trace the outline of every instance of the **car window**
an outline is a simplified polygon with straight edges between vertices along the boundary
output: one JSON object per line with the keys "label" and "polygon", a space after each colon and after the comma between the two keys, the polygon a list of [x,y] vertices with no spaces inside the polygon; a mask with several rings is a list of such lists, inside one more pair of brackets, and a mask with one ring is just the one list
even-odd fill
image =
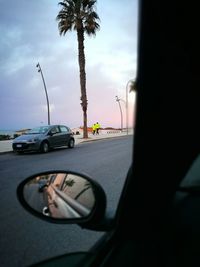
{"label": "car window", "polygon": [[51,129],[50,132],[50,133],[55,134],[60,132],[59,127],[55,127]]}
{"label": "car window", "polygon": [[66,133],[70,132],[70,129],[64,126],[60,126],[60,129],[62,133]]}
{"label": "car window", "polygon": [[50,127],[38,127],[34,128],[27,132],[27,134],[42,134],[47,132],[49,128]]}

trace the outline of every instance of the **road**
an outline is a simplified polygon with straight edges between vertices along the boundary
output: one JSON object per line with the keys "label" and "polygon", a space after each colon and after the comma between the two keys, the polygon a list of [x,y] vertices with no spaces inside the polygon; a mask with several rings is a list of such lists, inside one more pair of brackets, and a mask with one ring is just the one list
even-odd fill
{"label": "road", "polygon": [[11,267],[24,267],[42,260],[69,252],[88,250],[103,233],[82,229],[76,225],[69,225],[51,224],[37,218],[30,214],[21,207],[16,197],[16,189],[18,184],[27,177],[35,173],[50,170],[70,170],[86,174],[101,184],[107,196],[107,209],[114,214],[125,179],[127,171],[130,165],[132,154],[132,136],[115,138],[111,140],[102,140],[79,144],[73,149],[61,149],[55,150],[47,154],[32,153],[24,155],[15,155],[14,153],[0,154],[0,180],[1,184],[0,189],[1,198],[0,229],[0,249],[1,266]]}
{"label": "road", "polygon": [[26,189],[24,191],[24,197],[31,207],[38,211],[42,213],[44,207],[47,206],[47,200],[46,202],[43,195],[40,191],[39,193],[39,186],[35,184],[33,184],[26,187]]}

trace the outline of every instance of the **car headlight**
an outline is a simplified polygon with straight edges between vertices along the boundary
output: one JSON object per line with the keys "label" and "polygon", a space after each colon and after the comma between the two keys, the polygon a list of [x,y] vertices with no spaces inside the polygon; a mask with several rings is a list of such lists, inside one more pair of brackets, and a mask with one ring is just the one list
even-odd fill
{"label": "car headlight", "polygon": [[33,138],[28,140],[29,143],[33,143],[39,141],[39,139],[37,138]]}

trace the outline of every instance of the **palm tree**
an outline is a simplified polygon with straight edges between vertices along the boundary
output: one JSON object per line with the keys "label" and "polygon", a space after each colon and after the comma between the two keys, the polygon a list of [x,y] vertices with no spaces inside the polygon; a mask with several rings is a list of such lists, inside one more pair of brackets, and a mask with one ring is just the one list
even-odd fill
{"label": "palm tree", "polygon": [[77,32],[78,48],[79,55],[78,55],[80,75],[81,98],[81,104],[83,112],[83,138],[88,138],[87,125],[87,107],[88,103],[86,91],[86,81],[85,64],[84,41],[84,34],[91,35],[96,35],[96,31],[100,28],[99,24],[97,22],[99,21],[99,17],[95,11],[96,0],[64,0],[58,4],[62,7],[58,14],[57,18],[60,35],[65,35],[69,31],[75,30]]}

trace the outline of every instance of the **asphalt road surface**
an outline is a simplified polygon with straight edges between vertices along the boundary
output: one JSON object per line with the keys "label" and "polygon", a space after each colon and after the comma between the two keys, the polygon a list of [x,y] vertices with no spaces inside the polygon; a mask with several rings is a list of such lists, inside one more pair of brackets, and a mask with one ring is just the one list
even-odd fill
{"label": "asphalt road surface", "polygon": [[98,181],[103,188],[107,196],[107,209],[114,214],[131,160],[132,154],[132,136],[127,136],[108,140],[102,140],[84,143],[78,145],[73,149],[58,149],[46,154],[33,153],[22,155],[17,155],[13,153],[0,154],[0,201],[1,205],[0,220],[0,265],[7,267],[24,267],[48,258],[64,254],[65,253],[79,251],[86,251],[104,234],[93,231],[82,229],[77,225],[69,225],[51,224],[37,218],[30,214],[21,207],[16,196],[16,189],[18,184],[27,177],[35,173],[50,170],[70,170],[86,174],[94,180]]}

